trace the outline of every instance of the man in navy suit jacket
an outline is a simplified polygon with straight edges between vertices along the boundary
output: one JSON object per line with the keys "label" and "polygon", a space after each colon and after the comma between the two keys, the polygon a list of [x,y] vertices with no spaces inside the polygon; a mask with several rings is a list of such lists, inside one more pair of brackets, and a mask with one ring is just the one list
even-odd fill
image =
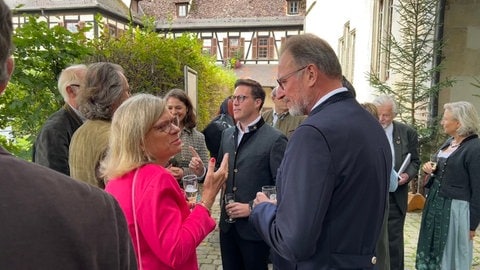
{"label": "man in navy suit jacket", "polygon": [[374,269],[376,261],[375,248],[380,231],[384,214],[388,189],[386,180],[390,175],[392,160],[390,147],[382,127],[367,111],[363,109],[342,84],[342,74],[340,65],[334,52],[325,41],[311,34],[290,37],[282,50],[279,65],[279,94],[288,100],[290,114],[308,114],[307,118],[296,130],[287,145],[284,158],[277,173],[277,204],[269,200],[261,193],[257,193],[250,219],[259,233],[271,248],[273,253],[272,260],[275,269]]}

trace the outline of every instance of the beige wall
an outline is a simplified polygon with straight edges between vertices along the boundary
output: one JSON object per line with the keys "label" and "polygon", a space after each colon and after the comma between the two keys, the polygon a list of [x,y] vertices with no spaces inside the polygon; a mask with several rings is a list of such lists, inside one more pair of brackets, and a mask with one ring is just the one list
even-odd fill
{"label": "beige wall", "polygon": [[470,84],[475,82],[475,78],[480,79],[480,1],[476,0],[447,0],[445,15],[445,27],[444,36],[445,40],[444,55],[444,69],[441,73],[442,79],[447,76],[457,81],[453,87],[445,89],[440,92],[439,107],[439,113],[443,113],[443,104],[449,102],[462,100],[472,102],[480,114],[480,98],[472,95],[480,95],[480,89]]}

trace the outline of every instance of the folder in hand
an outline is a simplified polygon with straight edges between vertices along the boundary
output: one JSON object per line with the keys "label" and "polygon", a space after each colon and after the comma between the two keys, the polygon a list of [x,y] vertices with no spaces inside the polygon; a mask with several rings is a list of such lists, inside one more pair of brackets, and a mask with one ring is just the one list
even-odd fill
{"label": "folder in hand", "polygon": [[410,163],[411,159],[411,153],[408,153],[403,162],[397,173],[398,176],[404,172],[405,172],[405,171]]}

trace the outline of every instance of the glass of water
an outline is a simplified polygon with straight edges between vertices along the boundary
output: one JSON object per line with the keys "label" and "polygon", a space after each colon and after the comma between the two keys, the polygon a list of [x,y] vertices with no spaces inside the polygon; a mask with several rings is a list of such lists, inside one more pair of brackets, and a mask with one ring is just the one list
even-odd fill
{"label": "glass of water", "polygon": [[262,186],[262,193],[263,193],[271,200],[277,201],[276,200],[277,191],[276,186],[266,185],[268,186]]}
{"label": "glass of water", "polygon": [[182,181],[184,189],[187,199],[190,205],[191,205],[195,204],[197,200],[198,190],[198,180],[196,175],[187,175],[182,178]]}
{"label": "glass of water", "polygon": [[[226,206],[231,203],[235,202],[235,194],[233,193],[225,193],[224,198],[225,206]],[[227,215],[228,217],[224,220],[228,223],[234,223],[235,221],[235,219],[230,217],[228,212],[227,211]]]}

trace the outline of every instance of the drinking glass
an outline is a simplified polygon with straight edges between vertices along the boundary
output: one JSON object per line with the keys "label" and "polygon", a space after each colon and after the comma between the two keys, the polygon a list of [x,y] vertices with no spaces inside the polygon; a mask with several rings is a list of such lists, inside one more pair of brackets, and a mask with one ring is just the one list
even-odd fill
{"label": "drinking glass", "polygon": [[430,161],[432,168],[432,173],[434,173],[437,167],[437,158],[436,154],[432,154],[430,157]]}
{"label": "drinking glass", "polygon": [[[235,197],[234,193],[226,193],[224,196],[225,206],[231,203],[235,202]],[[234,219],[229,216],[224,220],[228,223],[234,223],[235,221],[235,219]],[[228,216],[228,211],[227,214]]]}
{"label": "drinking glass", "polygon": [[198,191],[198,180],[196,175],[187,175],[182,178],[183,187],[187,197],[188,201],[191,205],[196,203]]}
{"label": "drinking glass", "polygon": [[262,186],[262,193],[263,193],[271,200],[275,200],[276,202],[276,197],[277,193],[276,186],[266,185],[268,186]]}

